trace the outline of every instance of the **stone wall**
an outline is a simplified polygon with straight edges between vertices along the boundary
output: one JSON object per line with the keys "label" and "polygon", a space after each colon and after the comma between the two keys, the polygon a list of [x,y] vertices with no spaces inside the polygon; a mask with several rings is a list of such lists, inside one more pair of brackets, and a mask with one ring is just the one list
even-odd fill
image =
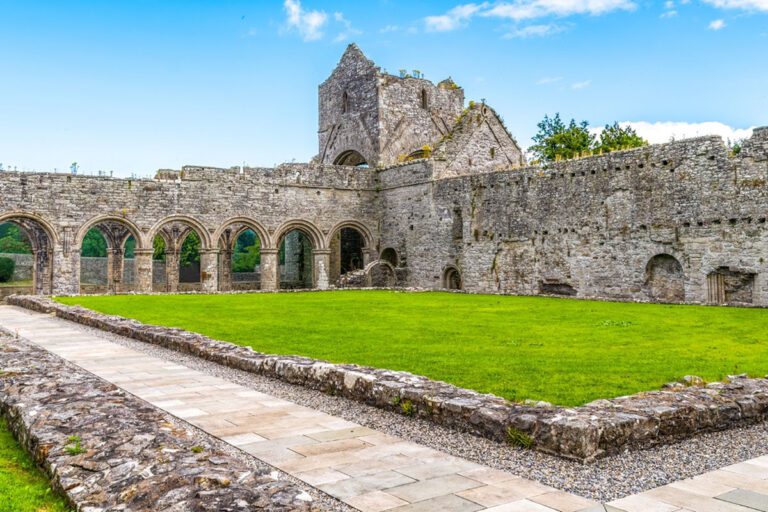
{"label": "stone wall", "polygon": [[[364,241],[362,264],[371,264],[385,251],[396,252],[395,279],[380,280],[418,288],[462,287],[475,293],[546,294],[595,298],[768,306],[768,232],[768,128],[758,128],[735,157],[718,137],[704,137],[538,167],[523,167],[523,154],[497,114],[486,104],[472,104],[463,111],[463,92],[449,81],[434,84],[420,78],[396,77],[383,72],[351,44],[328,80],[320,86],[319,155],[312,164],[284,164],[274,169],[185,167],[178,171],[162,170],[153,181],[36,173],[0,172],[0,222],[15,222],[27,232],[34,250],[35,293],[71,294],[79,292],[82,269],[80,243],[89,228],[98,228],[110,247],[106,291],[179,290],[179,253],[183,240],[194,230],[201,240],[199,288],[205,292],[233,289],[230,261],[233,240],[246,228],[254,230],[261,242],[261,289],[274,290],[282,284],[325,289],[339,281],[336,235],[344,226],[357,229]],[[286,234],[299,229],[310,243],[303,265],[312,270],[302,279],[294,279],[296,265],[279,268],[278,249]],[[120,275],[122,248],[129,235],[138,240],[131,285]],[[437,141],[434,150],[404,164],[393,164],[404,151],[419,147],[423,140]],[[166,262],[152,260],[154,237],[166,243]],[[344,166],[326,164],[348,151]],[[380,168],[350,167],[362,162],[382,164]]]}
{"label": "stone wall", "polygon": [[[55,490],[65,496],[70,506],[79,510],[194,510],[198,511],[251,510],[311,511],[327,509],[309,494],[265,464],[255,469],[223,452],[218,441],[202,434],[163,412],[83,370],[29,343],[0,332],[0,363],[3,373],[0,383],[0,412],[8,421],[9,427],[21,444],[46,471]],[[82,453],[69,453],[66,449],[75,447],[71,436],[77,436]]]}
{"label": "stone wall", "polygon": [[554,407],[543,403],[535,406],[509,402],[493,395],[479,393],[409,373],[345,364],[334,364],[305,357],[270,355],[182,330],[149,325],[116,316],[108,316],[79,307],[65,306],[50,299],[37,296],[14,296],[7,299],[11,304],[43,312],[119,335],[197,356],[223,365],[309,387],[405,414],[416,414],[424,419],[500,441],[529,440],[532,448],[564,457],[586,461],[631,448],[642,448],[672,442],[704,432],[765,420],[768,415],[768,379],[750,379],[739,376],[730,377],[728,383],[712,383],[705,387],[686,387],[676,385],[667,390],[650,392],[608,400],[600,400],[575,408]]}
{"label": "stone wall", "polygon": [[15,264],[14,273],[11,281],[23,281],[32,280],[33,272],[34,259],[33,255],[29,254],[0,253],[0,258],[8,258],[13,260]]}
{"label": "stone wall", "polygon": [[[446,269],[455,266],[460,271],[465,290],[523,294],[549,293],[626,300],[661,300],[768,305],[768,225],[768,129],[759,129],[739,156],[731,156],[719,137],[705,137],[557,164],[545,169],[533,167],[445,179],[433,179],[443,173],[444,162],[432,161],[380,171],[382,222],[380,247],[393,247],[399,254],[407,254],[409,286],[440,287]],[[670,260],[666,270],[654,268],[654,258],[661,256]],[[712,288],[719,285],[724,291],[713,294]],[[713,273],[723,275],[718,281],[710,277]],[[677,275],[669,274],[672,267],[680,269]]]}

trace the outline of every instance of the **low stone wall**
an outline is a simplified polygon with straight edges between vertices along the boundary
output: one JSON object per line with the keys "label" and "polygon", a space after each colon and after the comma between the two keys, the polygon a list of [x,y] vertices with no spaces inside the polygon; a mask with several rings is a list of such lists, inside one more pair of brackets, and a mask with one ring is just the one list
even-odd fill
{"label": "low stone wall", "polygon": [[673,442],[702,432],[725,429],[743,423],[763,421],[768,414],[768,379],[735,378],[729,383],[714,383],[704,387],[682,387],[593,402],[576,408],[525,405],[510,402],[496,396],[476,392],[408,373],[350,365],[333,364],[304,357],[269,355],[183,330],[142,324],[137,321],[98,313],[79,307],[66,306],[42,296],[14,296],[8,298],[8,303],[57,316],[81,324],[196,356],[237,369],[260,374],[331,393],[404,414],[414,414],[434,422],[500,441],[515,439],[526,445],[529,438],[533,449],[585,462],[626,449]]}
{"label": "low stone wall", "polygon": [[[44,350],[0,332],[0,412],[7,418],[14,435],[51,477],[53,487],[77,510],[165,510],[184,511],[259,510],[310,511],[321,510],[311,496],[289,481],[276,479],[268,465],[256,470],[220,451],[208,441],[208,437],[172,421],[168,415],[108,383]],[[79,436],[79,446],[71,436]]]}

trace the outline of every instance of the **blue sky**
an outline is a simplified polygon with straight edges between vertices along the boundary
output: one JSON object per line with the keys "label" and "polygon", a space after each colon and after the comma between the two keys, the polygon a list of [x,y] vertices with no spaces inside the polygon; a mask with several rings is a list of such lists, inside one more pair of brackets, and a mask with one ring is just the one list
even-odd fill
{"label": "blue sky", "polygon": [[465,88],[467,99],[484,99],[504,117],[509,128],[525,147],[544,114],[558,113],[599,126],[614,120],[632,122],[655,142],[715,131],[731,138],[745,135],[750,127],[768,124],[768,0],[520,0],[477,3],[383,0],[361,2],[299,1],[68,1],[0,0],[0,160],[6,168],[64,171],[75,160],[83,172],[114,171],[116,175],[152,175],[157,168],[178,168],[186,163],[226,167],[241,164],[269,166],[285,161],[307,161],[316,153],[317,85],[329,75],[347,44],[354,40],[377,64],[395,74],[399,69],[418,69],[434,81],[450,76]]}

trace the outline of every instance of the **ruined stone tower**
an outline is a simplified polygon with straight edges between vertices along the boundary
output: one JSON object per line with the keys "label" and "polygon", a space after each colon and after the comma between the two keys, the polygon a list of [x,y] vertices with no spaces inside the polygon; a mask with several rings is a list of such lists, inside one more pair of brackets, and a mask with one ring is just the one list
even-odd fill
{"label": "ruined stone tower", "polygon": [[350,44],[330,77],[319,86],[319,161],[326,164],[379,166],[394,164],[410,156],[418,157],[424,146],[432,147],[447,135],[464,109],[464,91],[449,79],[433,85],[429,80],[408,75],[400,77],[385,73],[364,55],[355,44]]}

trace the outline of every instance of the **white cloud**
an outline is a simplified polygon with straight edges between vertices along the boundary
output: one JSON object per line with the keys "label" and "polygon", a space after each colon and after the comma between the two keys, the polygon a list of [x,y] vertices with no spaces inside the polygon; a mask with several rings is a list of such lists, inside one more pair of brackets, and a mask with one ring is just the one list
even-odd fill
{"label": "white cloud", "polygon": [[754,11],[768,11],[768,0],[702,0],[705,2],[718,8],[727,9],[732,9]]}
{"label": "white cloud", "polygon": [[722,19],[717,19],[709,23],[708,28],[711,30],[717,31],[723,29],[726,25],[725,21]]}
{"label": "white cloud", "polygon": [[520,28],[513,29],[513,30],[504,34],[503,38],[507,39],[518,38],[541,37],[561,32],[565,30],[564,27],[554,24],[542,24],[538,25],[531,25]]}
{"label": "white cloud", "polygon": [[457,6],[451,9],[444,14],[433,16],[426,16],[425,21],[426,27],[428,31],[434,31],[439,32],[455,30],[461,26],[466,21],[483,9],[487,7],[487,3],[478,4],[470,3]]}
{"label": "white cloud", "polygon": [[379,32],[382,33],[387,33],[396,32],[400,30],[400,27],[397,25],[386,25],[386,26],[380,29]]}
{"label": "white cloud", "polygon": [[[442,15],[427,16],[424,20],[427,30],[434,32],[442,32],[455,30],[463,26],[472,18],[476,16],[514,20],[518,22],[553,16],[558,17],[565,17],[575,15],[599,15],[618,10],[630,11],[636,9],[636,4],[631,0],[514,0],[489,3],[490,2],[459,4]],[[507,33],[504,37],[525,37],[547,35],[561,30],[551,30],[558,25],[547,25],[533,25]],[[750,0],[754,1],[768,1],[768,0]],[[549,30],[544,29],[549,26]]]}
{"label": "white cloud", "polygon": [[618,10],[630,11],[636,9],[636,4],[630,0],[517,0],[513,2],[502,2],[483,12],[480,16],[505,18],[519,21],[551,16],[565,17],[575,15],[599,15]]}
{"label": "white cloud", "polygon": [[[711,135],[719,135],[725,140],[734,141],[749,138],[752,134],[753,128],[738,129],[719,122],[688,123],[684,122],[659,122],[651,123],[643,121],[634,122],[630,121],[619,122],[622,127],[631,126],[641,136],[653,144],[671,142],[669,141]],[[596,127],[589,130],[598,135],[602,127]]]}
{"label": "white cloud", "polygon": [[324,11],[312,10],[308,11],[303,9],[299,0],[284,0],[284,7],[287,17],[287,24],[289,28],[296,29],[301,35],[304,41],[312,41],[319,40],[323,35],[322,29],[328,20],[328,16]]}
{"label": "white cloud", "polygon": [[678,12],[674,10],[670,10],[672,11],[667,11],[663,13],[660,17],[663,18],[669,18],[674,17],[678,15]]}
{"label": "white cloud", "polygon": [[592,81],[591,80],[587,80],[585,81],[573,83],[571,86],[571,89],[576,90],[581,90],[587,88],[591,85]]}
{"label": "white cloud", "polygon": [[343,29],[334,39],[335,42],[341,42],[346,40],[354,36],[363,33],[359,30],[354,28],[349,20],[347,20],[341,12],[335,12],[334,17],[335,21],[343,26]]}
{"label": "white cloud", "polygon": [[555,83],[559,82],[563,80],[563,77],[559,76],[555,76],[557,77],[544,77],[537,81],[536,84],[539,85],[546,85]]}

